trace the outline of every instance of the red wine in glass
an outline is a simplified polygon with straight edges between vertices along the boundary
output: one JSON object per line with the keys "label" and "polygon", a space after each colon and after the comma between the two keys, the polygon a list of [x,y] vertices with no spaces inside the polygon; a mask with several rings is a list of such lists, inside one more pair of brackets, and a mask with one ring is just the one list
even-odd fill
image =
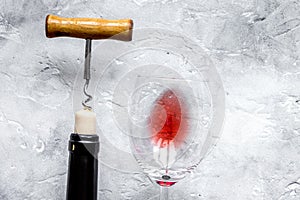
{"label": "red wine in glass", "polygon": [[[186,136],[187,132],[187,122],[186,118],[183,118],[184,108],[183,104],[172,90],[167,90],[157,99],[151,112],[150,118],[151,122],[150,124],[152,144],[160,148],[167,148],[167,156],[169,156],[169,147],[172,143],[175,147],[179,147],[184,140]],[[164,186],[172,186],[176,182],[167,182],[171,178],[168,174],[168,165],[165,170],[165,175],[162,176],[163,181],[156,181],[159,185]]]}

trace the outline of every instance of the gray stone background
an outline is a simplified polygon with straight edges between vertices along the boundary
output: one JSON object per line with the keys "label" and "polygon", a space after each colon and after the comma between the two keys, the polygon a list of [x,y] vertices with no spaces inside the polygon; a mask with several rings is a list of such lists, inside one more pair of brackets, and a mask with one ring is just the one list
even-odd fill
{"label": "gray stone background", "polygon": [[[226,95],[226,117],[221,138],[213,152],[206,157],[194,173],[170,189],[170,199],[258,200],[263,199],[293,200],[300,199],[300,27],[300,0],[278,0],[143,0],[73,0],[0,0],[0,86],[1,90],[0,109],[0,199],[6,200],[31,199],[56,200],[65,198],[67,159],[67,143],[69,134],[73,129],[73,111],[74,87],[77,76],[83,68],[84,41],[73,39],[47,39],[44,34],[44,24],[45,16],[50,13],[68,17],[99,17],[111,19],[133,18],[136,28],[151,27],[169,28],[187,36],[204,49],[215,65],[222,79]],[[137,167],[134,173],[101,163],[99,167],[99,199],[156,199],[159,188],[154,186]],[[99,155],[104,159],[109,155],[103,153]],[[133,163],[122,163],[122,165],[137,165]]]}

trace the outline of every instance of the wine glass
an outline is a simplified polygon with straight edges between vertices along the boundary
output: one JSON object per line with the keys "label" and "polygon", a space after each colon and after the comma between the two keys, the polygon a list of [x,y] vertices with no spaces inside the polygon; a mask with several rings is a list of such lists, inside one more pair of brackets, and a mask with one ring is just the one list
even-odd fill
{"label": "wine glass", "polygon": [[143,170],[154,183],[161,185],[162,193],[161,198],[167,198],[167,188],[181,180],[197,166],[218,140],[224,117],[224,92],[221,80],[213,64],[203,50],[193,41],[178,32],[155,28],[144,28],[134,30],[134,40],[127,44],[107,40],[94,50],[94,54],[102,55],[101,60],[94,59],[97,63],[101,63],[102,70],[98,70],[99,74],[95,97],[98,104],[96,108],[98,125],[102,133],[102,153],[101,162],[115,169],[131,173],[135,173],[139,170],[134,163],[134,157]]}
{"label": "wine glass", "polygon": [[147,176],[161,187],[160,199],[168,199],[168,188],[182,179],[196,167],[204,157],[208,151],[209,147],[214,144],[213,140],[217,138],[219,133],[215,133],[210,130],[212,125],[213,113],[213,102],[208,88],[204,79],[194,79],[190,77],[185,77],[163,66],[156,65],[137,70],[134,77],[135,81],[129,104],[130,144],[133,156]]}

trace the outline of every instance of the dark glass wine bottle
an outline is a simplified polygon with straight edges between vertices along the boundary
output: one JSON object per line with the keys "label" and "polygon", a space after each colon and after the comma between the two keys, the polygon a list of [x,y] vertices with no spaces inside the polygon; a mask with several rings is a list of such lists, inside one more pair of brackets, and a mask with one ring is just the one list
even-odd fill
{"label": "dark glass wine bottle", "polygon": [[70,135],[69,146],[69,157],[68,172],[67,189],[66,200],[97,200],[97,189],[98,165],[99,141],[99,137],[93,133],[93,135],[75,134],[74,133]]}

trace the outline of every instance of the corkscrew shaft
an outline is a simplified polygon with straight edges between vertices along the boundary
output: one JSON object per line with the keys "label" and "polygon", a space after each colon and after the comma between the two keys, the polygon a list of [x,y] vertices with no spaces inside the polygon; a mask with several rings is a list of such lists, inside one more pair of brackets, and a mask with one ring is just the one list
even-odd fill
{"label": "corkscrew shaft", "polygon": [[82,103],[82,104],[85,108],[92,109],[92,107],[87,104],[92,101],[92,95],[90,95],[87,91],[89,85],[89,81],[91,77],[90,72],[91,58],[91,54],[92,40],[90,39],[86,39],[85,54],[84,71],[84,75],[85,83],[83,88],[83,92],[86,97],[87,97]]}
{"label": "corkscrew shaft", "polygon": [[91,54],[92,40],[90,39],[86,39],[85,54],[84,72],[84,79],[89,80],[90,78],[90,70]]}

